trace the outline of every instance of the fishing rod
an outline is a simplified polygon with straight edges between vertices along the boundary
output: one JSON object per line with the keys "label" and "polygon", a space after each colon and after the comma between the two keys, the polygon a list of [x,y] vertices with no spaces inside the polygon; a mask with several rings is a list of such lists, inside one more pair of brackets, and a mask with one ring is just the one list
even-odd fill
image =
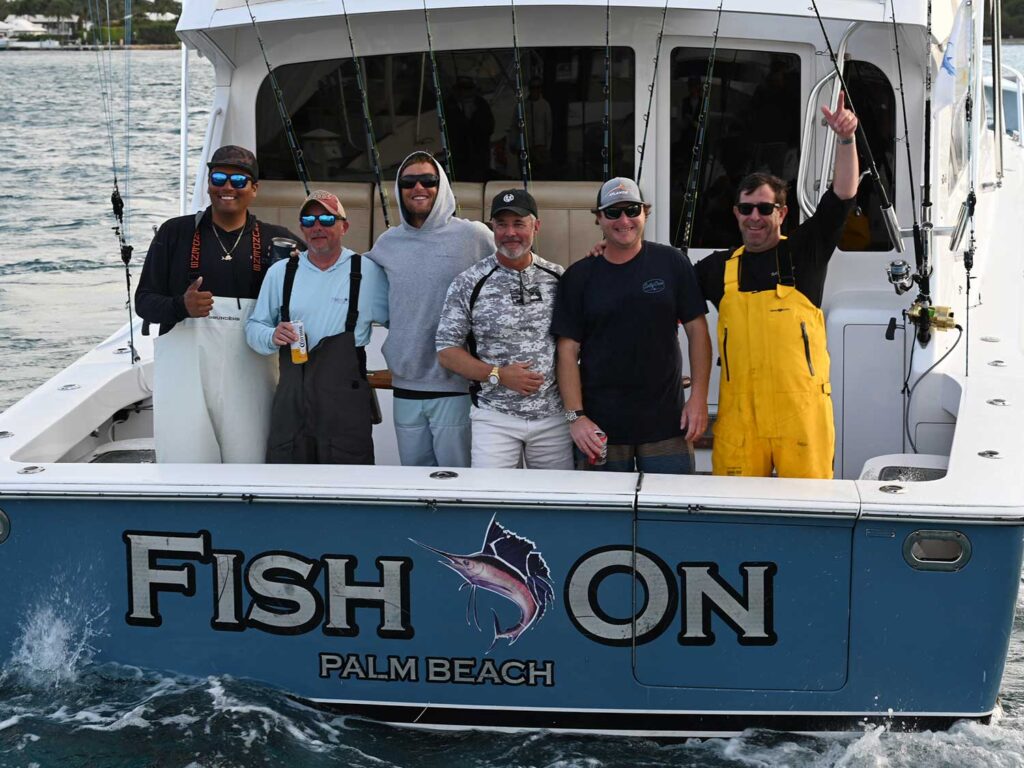
{"label": "fishing rod", "polygon": [[[704,81],[701,106],[692,154],[685,195],[675,235],[675,242],[680,243],[684,252],[688,252],[691,243],[693,224],[696,206],[699,180],[710,102],[710,96],[718,43],[724,0],[720,0],[717,11],[716,26],[713,35],[712,47],[709,54]],[[679,239],[681,227],[683,231],[683,239]]]}
{"label": "fishing rod", "polygon": [[[108,35],[106,68],[100,51],[102,44],[96,30],[99,25],[99,0],[96,0],[95,15],[93,19],[93,38],[97,48],[97,66],[108,141],[111,155],[113,186],[110,201],[116,225],[112,228],[118,241],[119,255],[125,267],[127,297],[126,306],[128,316],[130,365],[133,365],[141,359],[134,343],[134,319],[132,309],[132,298],[130,265],[133,249],[128,240],[128,228],[125,218],[125,204],[121,194],[117,166],[117,151],[114,137],[112,96],[110,91],[113,81],[112,66],[110,60],[112,47],[109,0],[107,4],[107,23]],[[128,119],[128,105],[130,101],[130,74],[126,60],[126,75],[124,83],[124,97],[126,101],[125,138],[127,143]],[[130,0],[126,0],[126,32],[130,44]],[[126,142],[125,155],[125,190],[127,194],[127,179],[128,147]],[[91,0],[88,5],[89,14],[93,17],[93,6]]]}
{"label": "fishing rod", "polygon": [[276,104],[284,128],[287,141],[298,176],[303,185],[305,194],[308,198],[310,192],[309,185],[309,177],[303,159],[303,153],[299,145],[290,116],[285,105],[283,94],[277,81],[276,76],[269,62],[257,22],[251,8],[249,0],[245,0],[245,4],[249,13],[255,35],[265,63]]}
{"label": "fishing rod", "polygon": [[517,25],[515,6],[515,0],[510,0],[512,17],[512,28],[514,57],[515,91],[520,148],[519,157],[524,190],[528,191],[528,186],[532,176],[529,154],[524,98],[522,84],[522,69],[518,42]]}
{"label": "fishing rod", "polygon": [[[900,229],[893,206],[881,178],[868,140],[864,132],[863,126],[858,123],[857,130],[862,140],[860,144],[863,148],[868,167],[869,174],[874,182],[880,201],[879,207],[890,239],[898,253],[902,253],[905,249]],[[852,102],[848,88],[818,9],[816,0],[811,0],[813,10],[820,27],[836,76],[842,90],[846,96],[846,107],[856,115],[856,111]]]}
{"label": "fishing rod", "polygon": [[436,99],[436,110],[439,127],[441,145],[444,156],[444,165],[450,183],[454,184],[455,180],[454,168],[443,104],[442,90],[436,58],[432,43],[432,38],[427,0],[423,0],[424,17],[429,55],[431,63],[433,85]]}
{"label": "fishing rod", "polygon": [[374,173],[376,179],[385,228],[391,228],[387,193],[384,186],[380,157],[373,128],[361,62],[356,54],[350,21],[345,0],[342,0],[343,11],[352,57],[356,70],[357,85],[360,95],[367,142]]}
{"label": "fishing rod", "polygon": [[606,0],[606,14],[604,72],[603,90],[604,100],[604,110],[602,122],[603,130],[602,163],[603,179],[611,179],[611,121],[610,117],[611,107],[611,64],[610,41],[610,0]]}
{"label": "fishing rod", "polygon": [[660,54],[666,22],[669,0],[666,0],[663,10],[660,30],[658,36],[653,64],[653,72],[651,82],[648,87],[649,95],[647,109],[643,117],[644,127],[642,142],[639,148],[639,159],[636,182],[639,187],[642,175],[650,116],[653,104],[653,100],[659,65]]}

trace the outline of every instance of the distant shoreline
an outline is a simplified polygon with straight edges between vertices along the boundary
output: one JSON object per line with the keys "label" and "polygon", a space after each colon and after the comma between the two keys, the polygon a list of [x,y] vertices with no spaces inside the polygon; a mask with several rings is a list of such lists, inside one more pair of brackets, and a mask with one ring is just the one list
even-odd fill
{"label": "distant shoreline", "polygon": [[[107,46],[83,45],[63,45],[55,47],[33,47],[29,48],[13,47],[0,50],[0,53],[14,52],[27,53],[51,52],[107,50]],[[136,51],[159,50],[180,50],[180,44],[135,44],[129,50]],[[124,46],[111,46],[111,50],[124,50]]]}

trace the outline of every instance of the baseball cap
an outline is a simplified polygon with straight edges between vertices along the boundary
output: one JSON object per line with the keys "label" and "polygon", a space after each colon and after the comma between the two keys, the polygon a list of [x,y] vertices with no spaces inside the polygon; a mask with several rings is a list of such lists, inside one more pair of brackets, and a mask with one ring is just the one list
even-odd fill
{"label": "baseball cap", "polygon": [[499,192],[492,200],[490,215],[492,219],[499,213],[508,211],[520,216],[533,215],[538,216],[536,201],[525,189],[509,189]]}
{"label": "baseball cap", "polygon": [[337,196],[325,190],[314,190],[308,195],[300,209],[299,216],[303,215],[306,209],[311,203],[316,202],[323,206],[326,210],[342,219],[346,219],[345,210]]}
{"label": "baseball cap", "polygon": [[624,203],[645,203],[637,183],[631,179],[623,177],[615,177],[605,182],[598,193],[596,210],[603,210],[613,205]]}
{"label": "baseball cap", "polygon": [[236,145],[225,145],[217,148],[208,164],[208,168],[212,169],[217,166],[224,166],[237,168],[246,172],[252,176],[254,180],[258,178],[258,169],[256,157],[250,150]]}

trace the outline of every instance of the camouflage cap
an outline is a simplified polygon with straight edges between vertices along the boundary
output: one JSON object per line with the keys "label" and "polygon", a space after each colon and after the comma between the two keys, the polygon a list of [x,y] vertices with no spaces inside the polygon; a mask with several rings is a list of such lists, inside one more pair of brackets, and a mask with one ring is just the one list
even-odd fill
{"label": "camouflage cap", "polygon": [[240,169],[251,175],[254,180],[258,180],[258,169],[256,157],[250,150],[236,145],[224,145],[217,149],[208,163],[208,168],[223,166]]}
{"label": "camouflage cap", "polygon": [[332,193],[324,190],[313,190],[305,200],[298,215],[302,216],[309,205],[313,203],[318,203],[331,213],[343,220],[347,220],[345,210],[338,197]]}

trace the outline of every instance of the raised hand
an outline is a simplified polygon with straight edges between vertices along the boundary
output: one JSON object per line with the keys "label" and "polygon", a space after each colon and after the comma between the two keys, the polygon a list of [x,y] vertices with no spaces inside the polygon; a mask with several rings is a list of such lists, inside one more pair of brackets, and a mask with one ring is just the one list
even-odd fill
{"label": "raised hand", "polygon": [[845,107],[845,91],[839,93],[835,112],[831,112],[824,104],[821,109],[827,123],[840,138],[847,139],[854,137],[858,124],[858,119],[854,113]]}

